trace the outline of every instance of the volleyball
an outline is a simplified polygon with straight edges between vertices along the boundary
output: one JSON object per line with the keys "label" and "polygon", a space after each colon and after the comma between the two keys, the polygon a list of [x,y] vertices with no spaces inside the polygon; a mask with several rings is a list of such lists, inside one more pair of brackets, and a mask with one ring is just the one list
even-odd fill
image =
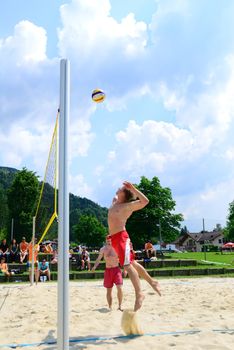
{"label": "volleyball", "polygon": [[95,89],[94,91],[93,89],[92,96],[92,100],[97,103],[100,103],[104,101],[105,97],[106,97],[104,92],[100,89]]}

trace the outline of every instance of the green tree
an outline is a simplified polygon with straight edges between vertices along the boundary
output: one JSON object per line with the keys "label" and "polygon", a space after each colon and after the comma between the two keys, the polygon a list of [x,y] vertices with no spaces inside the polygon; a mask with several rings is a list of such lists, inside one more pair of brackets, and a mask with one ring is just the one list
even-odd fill
{"label": "green tree", "polygon": [[181,228],[180,235],[183,235],[189,233],[188,228],[187,230],[187,226],[185,226]]}
{"label": "green tree", "polygon": [[95,247],[100,247],[103,243],[107,234],[107,230],[102,223],[100,223],[98,219],[96,217],[88,215],[81,215],[78,224],[74,225],[73,228],[74,236],[74,240],[85,245]]}
{"label": "green tree", "polygon": [[151,181],[145,177],[142,177],[139,185],[135,186],[148,197],[149,203],[146,207],[133,213],[127,223],[127,229],[131,237],[134,247],[138,248],[142,248],[146,240],[151,240],[155,242],[160,240],[160,230],[161,228],[162,242],[171,242],[177,238],[180,232],[180,223],[183,219],[182,214],[177,214],[174,212],[176,203],[172,198],[171,189],[161,187],[159,179],[157,177],[153,177]]}
{"label": "green tree", "polygon": [[218,231],[222,232],[223,230],[222,225],[219,223],[217,223],[213,230],[213,231],[220,232]]}
{"label": "green tree", "polygon": [[23,234],[28,240],[31,238],[32,230],[32,217],[35,212],[35,205],[38,198],[39,192],[39,182],[37,177],[34,172],[30,171],[24,168],[17,173],[13,182],[11,186],[8,191],[8,200],[9,214],[11,218],[14,218],[14,235],[17,240],[20,240]]}
{"label": "green tree", "polygon": [[8,220],[8,210],[7,197],[6,193],[0,185],[0,229],[5,229],[7,228]]}
{"label": "green tree", "polygon": [[232,201],[229,205],[229,211],[227,223],[226,227],[224,231],[224,234],[227,240],[232,241],[234,241],[234,201]]}

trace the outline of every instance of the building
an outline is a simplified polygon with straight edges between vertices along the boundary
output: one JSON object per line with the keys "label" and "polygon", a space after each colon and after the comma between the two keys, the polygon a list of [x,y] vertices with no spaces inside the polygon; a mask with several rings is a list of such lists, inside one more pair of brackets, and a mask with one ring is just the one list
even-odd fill
{"label": "building", "polygon": [[204,244],[207,245],[212,245],[217,247],[220,249],[223,245],[223,240],[224,236],[222,232],[220,231],[213,231],[211,232],[189,233],[189,232],[184,234],[179,237],[178,238],[174,243],[175,244],[177,249],[184,251],[184,250],[189,251],[194,251],[201,252],[203,249]]}

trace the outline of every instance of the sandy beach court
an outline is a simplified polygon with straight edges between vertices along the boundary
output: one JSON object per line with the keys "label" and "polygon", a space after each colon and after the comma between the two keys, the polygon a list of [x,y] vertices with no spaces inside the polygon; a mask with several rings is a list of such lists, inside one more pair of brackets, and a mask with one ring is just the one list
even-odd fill
{"label": "sandy beach court", "polygon": [[[105,290],[102,286],[102,281],[70,282],[70,339],[74,339],[70,349],[109,349],[113,350],[132,349],[136,350],[140,349],[161,350],[173,349],[178,350],[232,350],[234,346],[234,278],[193,278],[189,279],[161,279],[162,298],[158,296],[145,281],[141,281],[145,296],[145,300],[142,308],[138,313],[138,320],[146,335],[132,338],[125,337],[121,328],[121,322],[122,312],[117,310],[116,290],[114,288],[114,306],[112,312],[107,309],[105,294]],[[5,344],[28,344],[22,348],[29,349],[56,350],[56,344],[51,345],[45,344],[49,341],[55,341],[57,337],[56,331],[57,313],[57,285],[53,283],[39,283],[37,287],[24,284],[16,284],[0,285],[0,313],[1,317],[0,338],[0,349],[11,349]],[[124,279],[124,297],[123,308],[132,308],[134,303],[134,293],[130,281]],[[42,345],[28,345],[42,341]]]}

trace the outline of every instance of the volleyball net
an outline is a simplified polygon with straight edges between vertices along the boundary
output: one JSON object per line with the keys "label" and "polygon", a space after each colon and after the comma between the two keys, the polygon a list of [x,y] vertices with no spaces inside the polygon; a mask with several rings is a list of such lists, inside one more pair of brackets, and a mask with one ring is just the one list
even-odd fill
{"label": "volleyball net", "polygon": [[57,184],[58,176],[58,131],[59,115],[59,111],[58,111],[56,119],[51,142],[45,172],[43,181],[41,182],[41,186],[39,198],[36,209],[35,218],[35,237],[37,240],[37,244],[40,244],[45,238],[52,240],[58,237],[58,212],[57,208],[58,188]]}

